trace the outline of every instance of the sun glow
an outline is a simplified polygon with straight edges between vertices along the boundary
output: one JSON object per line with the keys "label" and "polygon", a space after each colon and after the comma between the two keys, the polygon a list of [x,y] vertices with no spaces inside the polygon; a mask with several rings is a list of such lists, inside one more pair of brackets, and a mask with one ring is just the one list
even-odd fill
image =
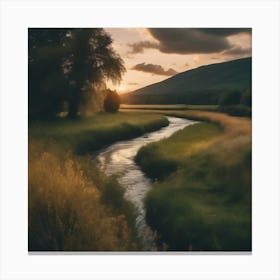
{"label": "sun glow", "polygon": [[127,92],[127,87],[125,85],[121,84],[116,88],[116,90],[119,94],[123,94],[123,93]]}
{"label": "sun glow", "polygon": [[[195,52],[195,49],[192,49],[192,53],[182,53],[182,45],[179,41],[180,50],[177,50],[178,46],[167,36],[172,36],[172,32],[166,33],[161,32],[162,39],[165,47],[169,51],[163,51],[158,48],[154,47],[153,43],[159,42],[147,28],[107,28],[106,30],[112,37],[114,50],[120,55],[124,62],[126,68],[126,72],[123,77],[120,85],[106,84],[110,89],[115,90],[120,94],[130,92],[138,89],[164,80],[172,76],[172,74],[168,75],[163,73],[171,69],[178,73],[204,65],[237,59],[238,58],[250,56],[251,44],[251,34],[245,33],[234,34],[228,37],[219,36],[224,40],[228,40],[229,47],[223,51],[218,50],[210,52],[205,51],[205,53]],[[199,39],[186,29],[185,33],[190,43]],[[205,40],[209,40],[209,36],[204,34]],[[137,51],[137,45],[139,51],[133,52],[133,45]],[[139,67],[135,69],[135,65],[142,66],[139,71]],[[146,66],[146,71],[143,71],[144,66]],[[158,71],[161,67],[164,71]],[[210,41],[211,44],[216,42]],[[186,47],[189,45],[186,42]]]}

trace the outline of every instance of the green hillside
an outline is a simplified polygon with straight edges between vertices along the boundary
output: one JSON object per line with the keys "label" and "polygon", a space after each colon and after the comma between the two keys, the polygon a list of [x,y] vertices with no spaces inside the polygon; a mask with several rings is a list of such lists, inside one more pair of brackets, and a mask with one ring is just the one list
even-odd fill
{"label": "green hillside", "polygon": [[129,104],[217,104],[220,95],[228,91],[237,90],[243,91],[251,88],[251,57],[247,58],[220,63],[203,66],[180,73],[161,82],[153,84],[129,93],[122,96],[122,103]]}

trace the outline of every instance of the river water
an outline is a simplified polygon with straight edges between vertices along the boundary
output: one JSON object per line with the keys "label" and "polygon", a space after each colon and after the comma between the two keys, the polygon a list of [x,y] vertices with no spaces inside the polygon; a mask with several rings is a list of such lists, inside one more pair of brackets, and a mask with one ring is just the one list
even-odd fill
{"label": "river water", "polygon": [[142,136],[129,140],[121,141],[117,142],[101,151],[97,154],[96,159],[101,169],[107,176],[116,175],[120,184],[125,188],[125,198],[133,203],[137,211],[136,226],[138,233],[144,244],[144,250],[151,251],[153,244],[153,235],[145,220],[145,209],[143,200],[146,194],[152,186],[151,180],[143,173],[138,165],[133,161],[138,151],[141,147],[150,143],[158,141],[164,138],[167,138],[176,132],[197,122],[181,118],[167,116],[169,123],[169,125],[155,132],[147,133]]}

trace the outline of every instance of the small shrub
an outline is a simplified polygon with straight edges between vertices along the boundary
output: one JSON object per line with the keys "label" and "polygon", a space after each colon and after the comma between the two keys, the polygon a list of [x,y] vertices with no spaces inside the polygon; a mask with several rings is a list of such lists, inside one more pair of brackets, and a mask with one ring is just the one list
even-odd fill
{"label": "small shrub", "polygon": [[107,96],[106,97],[104,101],[104,109],[106,112],[115,113],[119,110],[120,104],[120,98],[118,94],[116,92],[108,90]]}

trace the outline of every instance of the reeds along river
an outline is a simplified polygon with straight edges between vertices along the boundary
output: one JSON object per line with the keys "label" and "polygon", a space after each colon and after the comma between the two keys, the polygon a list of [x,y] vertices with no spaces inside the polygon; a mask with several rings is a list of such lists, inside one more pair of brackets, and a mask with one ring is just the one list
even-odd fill
{"label": "reeds along river", "polygon": [[152,234],[148,226],[145,221],[145,210],[143,200],[147,192],[151,187],[152,183],[135,163],[134,158],[141,147],[150,143],[158,141],[164,138],[167,138],[176,132],[197,122],[181,118],[167,116],[169,123],[169,125],[157,131],[145,134],[143,136],[132,139],[133,140],[121,141],[116,143],[99,152],[96,158],[101,168],[107,176],[112,175],[117,175],[119,182],[125,189],[125,198],[133,203],[137,211],[136,226],[139,236],[142,238],[144,246],[144,250],[150,251],[152,249],[153,241]]}

